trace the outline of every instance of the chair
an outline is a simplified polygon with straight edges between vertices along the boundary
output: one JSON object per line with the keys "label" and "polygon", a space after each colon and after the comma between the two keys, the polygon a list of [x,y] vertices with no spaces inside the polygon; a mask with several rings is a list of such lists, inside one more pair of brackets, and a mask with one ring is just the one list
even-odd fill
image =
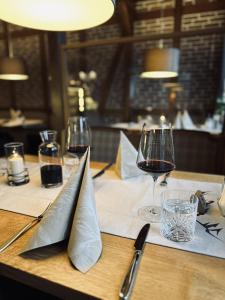
{"label": "chair", "polygon": [[120,130],[108,128],[94,127],[96,128],[91,128],[91,135],[92,140],[91,151],[91,160],[95,161],[106,162],[115,162],[116,158],[117,151],[119,143],[120,135]]}
{"label": "chair", "polygon": [[173,130],[174,138],[174,143],[175,155],[176,169],[179,170],[196,172],[205,173],[220,174],[222,173],[221,162],[223,160],[223,156],[224,148],[221,136],[215,136],[207,132],[190,130]]}

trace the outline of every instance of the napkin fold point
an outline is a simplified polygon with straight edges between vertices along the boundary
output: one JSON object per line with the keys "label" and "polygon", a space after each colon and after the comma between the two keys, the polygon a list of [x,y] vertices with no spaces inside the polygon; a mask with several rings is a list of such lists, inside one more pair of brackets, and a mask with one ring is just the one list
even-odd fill
{"label": "napkin fold point", "polygon": [[143,171],[139,170],[136,164],[137,156],[138,153],[134,146],[130,143],[129,139],[126,136],[121,130],[120,133],[120,141],[117,154],[116,161],[115,170],[121,179],[127,179],[131,177],[140,176],[138,175],[143,175]]}

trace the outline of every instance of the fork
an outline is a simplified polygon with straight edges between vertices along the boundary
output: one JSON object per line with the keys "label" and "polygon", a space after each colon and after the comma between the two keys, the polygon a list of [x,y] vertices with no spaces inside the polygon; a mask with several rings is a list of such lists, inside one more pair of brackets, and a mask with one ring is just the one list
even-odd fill
{"label": "fork", "polygon": [[160,186],[166,186],[167,184],[167,180],[170,174],[171,173],[166,173],[162,181],[160,182]]}
{"label": "fork", "polygon": [[32,227],[38,223],[40,222],[44,215],[47,211],[51,205],[51,203],[49,203],[45,210],[39,216],[35,217],[32,221],[27,224],[16,233],[0,245],[0,252],[2,252],[16,240],[20,237]]}

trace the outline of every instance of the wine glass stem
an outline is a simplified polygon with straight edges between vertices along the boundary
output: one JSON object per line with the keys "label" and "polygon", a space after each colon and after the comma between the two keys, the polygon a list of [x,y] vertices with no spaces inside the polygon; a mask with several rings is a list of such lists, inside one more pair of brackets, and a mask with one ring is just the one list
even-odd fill
{"label": "wine glass stem", "polygon": [[153,206],[158,206],[156,204],[155,191],[157,179],[157,177],[153,177],[153,185],[152,194],[153,200],[152,198],[153,202]]}

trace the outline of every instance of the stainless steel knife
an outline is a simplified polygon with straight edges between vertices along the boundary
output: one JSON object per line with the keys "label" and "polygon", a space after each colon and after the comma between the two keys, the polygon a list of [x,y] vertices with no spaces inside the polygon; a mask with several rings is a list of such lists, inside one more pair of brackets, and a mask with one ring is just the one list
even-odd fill
{"label": "stainless steel knife", "polygon": [[134,245],[135,250],[133,258],[131,264],[123,282],[119,295],[119,296],[121,300],[125,300],[129,299],[130,296],[133,288],[137,272],[138,267],[143,253],[146,239],[147,236],[150,228],[150,224],[145,224],[140,231]]}
{"label": "stainless steel knife", "polygon": [[104,174],[106,170],[110,168],[113,164],[113,162],[108,163],[102,170],[101,170],[92,177],[92,179],[94,179]]}

